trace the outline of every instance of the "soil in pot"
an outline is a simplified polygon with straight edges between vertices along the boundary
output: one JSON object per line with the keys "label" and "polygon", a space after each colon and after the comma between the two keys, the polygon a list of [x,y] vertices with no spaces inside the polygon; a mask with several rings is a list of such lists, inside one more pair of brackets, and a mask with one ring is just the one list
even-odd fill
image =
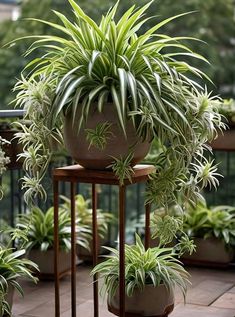
{"label": "soil in pot", "polygon": [[195,237],[194,242],[196,246],[196,251],[192,255],[186,254],[182,257],[182,259],[185,263],[189,264],[206,265],[228,265],[232,260],[234,256],[234,250],[231,249],[233,248],[227,248],[224,242],[216,238],[210,238],[204,239],[200,238],[196,238]]}
{"label": "soil in pot", "polygon": [[[143,291],[135,289],[133,296],[129,297],[126,294],[125,301],[125,312],[126,310],[125,317],[139,317],[143,316],[148,317],[165,317],[169,315],[173,311],[174,305],[174,296],[173,292],[167,289],[165,285],[162,284],[155,288],[153,285],[146,285]],[[108,298],[108,310],[119,317],[119,290],[118,290],[113,298]]]}
{"label": "soil in pot", "polygon": [[[107,103],[104,107],[102,114],[97,110],[97,104],[92,104],[87,121],[78,132],[78,123],[81,115],[81,111],[77,111],[74,122],[73,121],[71,112],[66,114],[64,128],[64,139],[67,150],[75,161],[85,168],[102,170],[106,168],[114,161],[113,157],[118,158],[125,158],[130,153],[130,149],[133,153],[132,166],[136,165],[139,162],[146,156],[150,148],[150,142],[146,141],[143,142],[136,134],[135,129],[131,120],[126,125],[126,130],[127,138],[124,134],[119,125],[116,111],[113,104]],[[95,129],[99,123],[105,123],[107,122],[111,124],[106,146],[103,150],[89,144],[87,137],[86,129]]]}
{"label": "soil in pot", "polygon": [[[29,259],[38,265],[40,272],[36,273],[41,280],[46,279],[54,279],[54,250],[50,249],[46,251],[42,251],[37,249],[33,249],[29,251],[28,256]],[[58,261],[59,267],[59,273],[60,277],[61,277],[69,273],[70,273],[71,267],[71,252],[68,252],[60,250],[59,253]]]}

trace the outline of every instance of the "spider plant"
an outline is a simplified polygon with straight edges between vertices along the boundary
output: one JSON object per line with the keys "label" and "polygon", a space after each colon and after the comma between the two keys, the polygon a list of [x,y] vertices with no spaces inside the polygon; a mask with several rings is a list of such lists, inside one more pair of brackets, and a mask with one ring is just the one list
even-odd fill
{"label": "spider plant", "polygon": [[[139,236],[136,233],[136,241],[134,245],[125,245],[125,284],[127,296],[132,296],[136,289],[143,291],[146,285],[152,285],[156,287],[163,283],[168,289],[173,290],[177,285],[185,296],[189,275],[181,265],[181,262],[174,257],[175,255],[172,248],[161,248],[157,247],[146,250],[143,245]],[[99,273],[99,278],[104,278],[103,291],[106,291],[110,297],[114,296],[117,290],[119,283],[119,251],[112,248],[106,248],[114,254],[107,256],[107,260],[99,264],[92,270],[91,274]]]}
{"label": "spider plant", "polygon": [[[185,57],[207,62],[205,58],[190,49],[185,42],[197,39],[181,36],[171,37],[161,32],[161,28],[177,18],[185,17],[186,13],[171,17],[157,23],[144,33],[140,33],[147,21],[156,17],[147,17],[146,12],[152,1],[140,8],[133,5],[118,20],[116,14],[118,2],[103,16],[99,24],[89,18],[74,0],[68,0],[73,10],[74,18],[71,22],[63,13],[54,11],[60,22],[59,24],[37,20],[50,26],[61,34],[56,36],[48,35],[36,36],[36,41],[28,48],[27,55],[40,48],[39,58],[32,60],[26,67],[22,76],[15,88],[18,93],[15,104],[27,110],[25,118],[33,122],[33,126],[20,135],[20,140],[24,145],[26,175],[23,180],[23,185],[26,190],[26,200],[31,203],[35,195],[46,197],[41,182],[52,151],[48,143],[49,138],[61,140],[61,130],[66,114],[70,113],[75,121],[77,111],[81,111],[78,130],[82,128],[90,114],[91,105],[95,103],[98,111],[104,112],[107,103],[113,108],[124,136],[128,122],[133,122],[137,134],[141,140],[157,140],[163,150],[157,155],[154,161],[158,171],[151,176],[148,188],[147,200],[164,206],[178,202],[178,192],[182,193],[186,200],[197,200],[203,187],[207,185],[215,185],[216,168],[204,156],[207,147],[205,143],[217,136],[217,129],[225,128],[217,109],[221,101],[197,83],[197,79],[207,79],[206,75],[186,61]],[[99,127],[99,131],[87,131],[87,139],[98,146],[103,147],[109,135],[104,127]],[[125,167],[126,158],[115,157],[113,167],[115,171],[122,170],[121,176],[131,173],[130,166]]]}
{"label": "spider plant", "polygon": [[18,279],[21,278],[26,278],[34,282],[37,282],[37,278],[32,275],[32,271],[38,270],[37,266],[31,261],[22,257],[25,253],[25,250],[21,250],[15,251],[11,248],[8,248],[0,245],[0,316],[11,316],[11,308],[9,304],[6,299],[6,297],[10,289],[11,288],[16,289],[23,297],[23,290]]}
{"label": "spider plant", "polygon": [[[27,236],[27,242],[25,246],[26,250],[37,249],[42,251],[46,251],[53,248],[54,242],[54,211],[53,207],[49,208],[45,213],[38,207],[33,207],[29,214],[25,214],[20,217],[20,221],[18,225],[19,229],[26,232]],[[60,249],[62,250],[69,251],[71,248],[71,220],[70,216],[68,212],[61,208],[59,210],[59,233],[58,233]],[[76,228],[77,235],[76,236],[76,242],[80,245],[89,250],[89,243],[91,234],[91,230],[86,224],[82,224],[77,221]]]}
{"label": "spider plant", "polygon": [[[83,196],[79,194],[75,196],[75,210],[77,218],[77,222],[80,226],[84,226],[90,229],[90,233],[88,237],[89,242],[92,241],[92,210],[90,207],[90,200],[85,200]],[[105,212],[104,213],[101,209],[97,209],[97,217],[98,233],[100,238],[104,238],[106,236],[108,229],[108,224],[114,221],[114,217],[111,213]],[[61,206],[61,208],[67,212],[70,212],[71,204],[71,200],[65,196],[61,196],[61,197],[64,201],[64,202]]]}
{"label": "spider plant", "polygon": [[235,208],[231,206],[224,206],[208,207],[205,201],[201,202],[195,206],[192,206],[187,209],[187,213],[185,213],[185,218],[183,228],[184,232],[190,237],[201,238],[206,239],[212,237],[217,238],[222,241],[228,246],[235,246]]}

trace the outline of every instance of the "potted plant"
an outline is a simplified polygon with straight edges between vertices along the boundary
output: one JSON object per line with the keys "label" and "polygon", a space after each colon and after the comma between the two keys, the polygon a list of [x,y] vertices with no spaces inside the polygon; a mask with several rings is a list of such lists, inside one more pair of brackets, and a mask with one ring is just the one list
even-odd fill
{"label": "potted plant", "polygon": [[[185,296],[189,275],[183,267],[180,261],[175,258],[175,253],[172,248],[156,247],[145,250],[140,238],[136,233],[136,241],[134,245],[125,245],[125,285],[126,289],[125,312],[125,316],[166,316],[174,309],[174,287],[177,285]],[[119,251],[112,248],[108,248],[114,255],[109,255],[107,260],[99,264],[92,270],[92,274],[99,273],[99,277],[104,279],[103,290],[107,292],[108,298],[108,309],[117,316],[119,313],[119,298],[118,294],[119,278]]]}
{"label": "potted plant", "polygon": [[[88,248],[78,244],[77,247],[77,254],[79,258],[88,261],[92,260],[92,254],[93,250],[92,241],[92,209],[88,206],[90,206],[90,200],[85,200],[82,195],[79,194],[75,196],[75,211],[77,219],[78,225],[88,227],[90,231],[89,237],[87,234],[87,238],[89,241],[89,250]],[[97,209],[97,214],[98,236],[98,246],[99,244],[98,251],[100,255],[104,249],[101,248],[102,245],[108,245],[108,239],[107,235],[108,229],[108,225],[114,221],[114,217],[111,213],[105,212],[104,213],[101,209]],[[60,197],[65,201],[61,206],[61,208],[70,213],[71,203],[70,199],[64,196]]]}
{"label": "potted plant", "polygon": [[70,21],[61,13],[55,12],[61,22],[57,24],[40,20],[61,33],[55,36],[46,35],[38,36],[28,50],[28,54],[40,47],[39,57],[29,63],[15,89],[18,93],[15,104],[25,109],[25,119],[31,121],[31,125],[27,127],[18,123],[24,132],[19,134],[20,140],[24,147],[23,157],[26,174],[23,179],[26,202],[33,204],[35,196],[45,198],[46,192],[41,182],[53,153],[51,146],[54,141],[65,144],[73,158],[84,167],[104,169],[112,167],[122,185],[124,178],[129,177],[133,171],[132,167],[146,155],[152,140],[156,138],[161,147],[161,153],[155,158],[156,173],[151,176],[148,188],[147,200],[165,206],[174,202],[179,203],[177,193],[181,191],[187,200],[194,200],[198,198],[200,189],[208,184],[216,185],[215,175],[216,167],[204,157],[205,143],[212,140],[216,135],[216,130],[225,127],[217,110],[220,100],[209,93],[195,81],[195,77],[201,80],[207,76],[184,60],[185,56],[205,61],[203,57],[191,51],[185,42],[191,39],[187,37],[170,37],[159,32],[160,28],[172,20],[186,14],[171,17],[160,22],[141,34],[140,29],[150,19],[143,17],[151,2],[138,9],[133,6],[125,12],[118,21],[116,17],[118,3],[103,16],[99,24],[95,23],[79,6],[74,0],[68,0],[73,10],[74,20]]}
{"label": "potted plant", "polygon": [[193,238],[196,246],[196,252],[190,255],[185,253],[183,260],[187,263],[217,265],[225,265],[230,263],[234,256],[235,236],[235,208],[230,206],[224,206],[208,207],[205,201],[193,206],[189,207],[186,212],[183,227],[184,232],[190,237]]}
{"label": "potted plant", "polygon": [[225,99],[224,98],[223,103],[221,103],[219,107],[219,111],[223,117],[225,122],[228,127],[228,128],[224,133],[220,132],[218,135],[218,139],[217,137],[211,144],[211,145],[213,149],[218,150],[235,151],[235,103],[234,99]]}
{"label": "potted plant", "polygon": [[[27,242],[25,246],[28,256],[28,258],[37,263],[40,271],[39,278],[54,278],[54,264],[53,260],[54,256],[54,252],[53,248],[54,242],[54,212],[53,207],[49,208],[45,213],[38,207],[33,207],[29,214],[23,214],[20,218],[20,223],[18,224],[18,228],[26,232],[27,236]],[[71,219],[69,213],[63,209],[59,209],[59,244],[60,248],[59,253],[59,274],[62,276],[70,271],[71,267],[71,261],[70,263],[71,255],[70,251],[71,249]],[[85,248],[89,248],[89,242],[91,232],[89,226],[77,223],[76,230],[77,234],[76,239],[77,239],[77,243]]]}
{"label": "potted plant", "polygon": [[[26,278],[36,283],[38,279],[32,275],[33,271],[38,270],[37,265],[24,257],[25,253],[25,249],[21,249],[17,250],[11,247],[12,242],[17,234],[16,231],[8,228],[1,231],[6,237],[0,244],[0,308],[0,317],[7,316],[11,316],[12,305],[13,301],[13,294],[14,290],[18,291],[20,295],[24,296],[23,290],[20,284],[20,278]],[[2,244],[6,241],[7,245]]]}

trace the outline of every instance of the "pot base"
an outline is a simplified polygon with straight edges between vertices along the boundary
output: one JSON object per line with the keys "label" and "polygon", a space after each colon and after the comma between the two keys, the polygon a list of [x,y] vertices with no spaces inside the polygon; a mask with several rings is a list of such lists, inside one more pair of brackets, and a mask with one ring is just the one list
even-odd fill
{"label": "pot base", "polygon": [[[167,306],[165,310],[164,314],[158,315],[152,315],[150,316],[139,314],[129,312],[125,312],[125,317],[168,317],[168,315],[172,312],[174,308],[174,304],[170,304],[172,305]],[[110,312],[115,315],[118,316],[120,315],[119,310],[112,307],[108,305],[108,308],[109,312]]]}

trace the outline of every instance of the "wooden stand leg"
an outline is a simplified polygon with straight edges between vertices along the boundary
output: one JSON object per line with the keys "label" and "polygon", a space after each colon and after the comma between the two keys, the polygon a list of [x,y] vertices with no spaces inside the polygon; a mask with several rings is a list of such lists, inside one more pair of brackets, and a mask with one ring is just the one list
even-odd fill
{"label": "wooden stand leg", "polygon": [[149,248],[150,242],[150,217],[151,207],[150,203],[147,203],[145,207],[145,249],[147,250]]}
{"label": "wooden stand leg", "polygon": [[119,291],[120,309],[119,316],[121,317],[125,317],[125,191],[126,187],[124,186],[119,186],[119,257],[120,261],[119,266]]}
{"label": "wooden stand leg", "polygon": [[59,219],[58,210],[58,181],[54,181],[53,183],[54,199],[54,266],[55,286],[55,317],[59,317],[60,315],[60,303],[59,284],[59,280],[58,263],[59,245],[58,226],[58,217]]}
{"label": "wooden stand leg", "polygon": [[[97,219],[97,198],[96,185],[92,183],[92,219],[93,239],[93,266],[97,265],[98,261],[98,238]],[[95,274],[93,278],[93,285],[94,313],[94,317],[98,317],[99,315],[99,307],[98,288],[98,274]]]}
{"label": "wooden stand leg", "polygon": [[75,185],[72,181],[71,184],[71,191],[70,195],[71,201],[71,301],[72,313],[72,317],[76,317],[76,224],[75,205]]}

